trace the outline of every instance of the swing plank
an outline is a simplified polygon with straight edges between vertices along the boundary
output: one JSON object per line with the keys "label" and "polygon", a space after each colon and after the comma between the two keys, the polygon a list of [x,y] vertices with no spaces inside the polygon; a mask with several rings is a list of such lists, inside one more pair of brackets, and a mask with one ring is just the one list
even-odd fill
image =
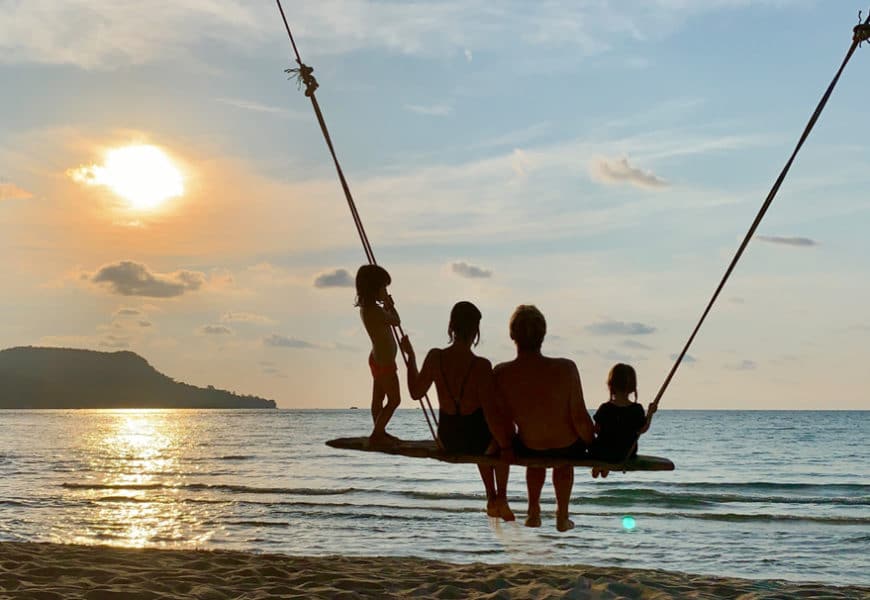
{"label": "swing plank", "polygon": [[[439,450],[433,440],[400,440],[396,443],[370,444],[368,437],[352,437],[329,440],[325,443],[329,446],[338,449],[376,452],[413,458],[427,458],[455,464],[488,464],[493,465],[501,463],[498,459],[490,456],[453,454]],[[614,471],[671,471],[675,468],[673,462],[666,458],[643,455],[639,455],[624,463],[612,463],[591,459],[574,459],[538,457],[530,458],[516,458],[511,464],[529,467],[550,467],[571,466],[608,469]]]}

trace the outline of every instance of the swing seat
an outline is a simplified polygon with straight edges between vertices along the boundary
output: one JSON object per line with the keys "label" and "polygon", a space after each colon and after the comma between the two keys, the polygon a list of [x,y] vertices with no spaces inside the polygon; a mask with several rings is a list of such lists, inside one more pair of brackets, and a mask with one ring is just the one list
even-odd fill
{"label": "swing seat", "polygon": [[[448,453],[438,448],[433,440],[400,440],[394,443],[386,443],[370,444],[368,437],[351,437],[330,440],[326,442],[328,446],[339,449],[372,452],[415,458],[426,458],[454,464],[474,464],[493,465],[502,464],[498,458],[484,455],[469,455]],[[518,466],[547,468],[551,467],[572,466],[604,469],[612,471],[671,471],[675,469],[673,462],[666,458],[639,455],[625,462],[613,463],[591,459],[573,459],[540,457],[528,458],[516,458],[510,463]]]}

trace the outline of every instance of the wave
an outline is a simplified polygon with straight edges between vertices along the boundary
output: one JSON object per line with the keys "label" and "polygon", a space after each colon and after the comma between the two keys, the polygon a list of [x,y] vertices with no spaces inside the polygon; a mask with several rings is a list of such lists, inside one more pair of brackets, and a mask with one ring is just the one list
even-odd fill
{"label": "wave", "polygon": [[60,486],[67,489],[88,490],[164,490],[220,491],[234,493],[303,495],[308,496],[325,496],[349,494],[359,490],[353,488],[340,488],[336,489],[324,488],[264,488],[240,485],[195,483],[174,485],[159,483],[137,484],[97,484],[64,482]]}

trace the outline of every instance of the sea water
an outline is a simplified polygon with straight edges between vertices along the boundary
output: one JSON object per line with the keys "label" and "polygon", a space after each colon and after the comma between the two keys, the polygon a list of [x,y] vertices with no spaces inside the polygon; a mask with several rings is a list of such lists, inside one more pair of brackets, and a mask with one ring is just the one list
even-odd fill
{"label": "sea water", "polygon": [[[544,489],[544,523],[540,529],[524,528],[525,496],[524,469],[512,469],[508,495],[519,521],[509,524],[485,517],[485,495],[474,466],[333,449],[323,443],[330,438],[368,434],[372,424],[369,411],[232,410],[0,411],[0,539],[131,546],[227,549],[307,555],[371,555],[414,556],[460,562],[470,561],[610,565],[731,576],[870,585],[870,412],[661,411],[640,444],[641,453],[670,457],[676,465],[675,472],[613,473],[605,480],[592,480],[587,470],[577,470],[570,511],[577,528],[563,535],[554,530],[554,497],[549,480]],[[421,410],[399,410],[389,429],[404,439],[425,439],[429,434]]]}

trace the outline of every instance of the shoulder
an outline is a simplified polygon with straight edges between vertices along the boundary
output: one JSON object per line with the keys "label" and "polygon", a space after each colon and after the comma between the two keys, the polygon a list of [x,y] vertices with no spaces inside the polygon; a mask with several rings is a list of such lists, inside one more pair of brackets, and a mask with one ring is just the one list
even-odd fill
{"label": "shoulder", "polygon": [[492,372],[495,377],[502,376],[509,372],[513,369],[515,361],[508,361],[497,364],[492,368]]}
{"label": "shoulder", "polygon": [[630,406],[630,410],[634,413],[642,418],[645,417],[645,411],[643,407],[640,403],[635,403]]}
{"label": "shoulder", "polygon": [[477,370],[491,372],[494,370],[491,361],[483,357],[475,357],[475,367]]}

